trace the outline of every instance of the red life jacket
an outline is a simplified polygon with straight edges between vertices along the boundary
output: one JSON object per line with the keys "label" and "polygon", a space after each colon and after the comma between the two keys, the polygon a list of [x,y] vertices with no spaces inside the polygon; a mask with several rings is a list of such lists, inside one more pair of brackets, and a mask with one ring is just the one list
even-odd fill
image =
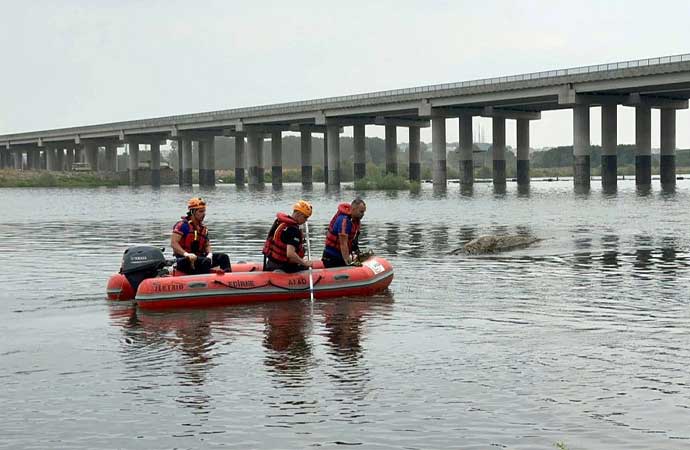
{"label": "red life jacket", "polygon": [[340,231],[336,231],[335,227],[337,223],[341,223],[344,216],[351,222],[352,226],[348,235],[348,253],[352,252],[353,243],[358,236],[361,224],[360,221],[352,220],[351,213],[351,205],[348,203],[342,203],[338,205],[338,210],[330,222],[326,236],[325,245],[330,252],[339,255],[341,255],[338,235]]}
{"label": "red life jacket", "polygon": [[180,223],[185,223],[189,226],[190,231],[180,239],[180,244],[184,251],[189,253],[193,253],[199,256],[204,256],[206,253],[205,249],[209,241],[208,238],[208,230],[206,226],[202,225],[197,226],[189,220],[186,216],[181,218],[182,220],[177,222],[173,229],[176,230]]}
{"label": "red life jacket", "polygon": [[299,231],[300,241],[299,245],[296,251],[300,257],[304,257],[304,240],[298,223],[289,215],[282,213],[278,213],[277,218],[274,222],[269,232],[262,252],[265,256],[278,263],[284,263],[288,262],[287,253],[287,245],[281,239],[283,233],[290,227],[294,227]]}

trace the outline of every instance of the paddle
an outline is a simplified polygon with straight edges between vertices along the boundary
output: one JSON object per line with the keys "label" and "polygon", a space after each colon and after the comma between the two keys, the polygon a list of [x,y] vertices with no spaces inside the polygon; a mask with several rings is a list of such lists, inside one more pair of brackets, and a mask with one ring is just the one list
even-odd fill
{"label": "paddle", "polygon": [[[312,269],[313,268],[309,267],[309,280],[310,296],[310,300],[313,304],[314,298],[314,287]],[[311,260],[310,246],[309,229],[308,222],[305,222],[306,245],[307,249],[307,256],[308,260]]]}

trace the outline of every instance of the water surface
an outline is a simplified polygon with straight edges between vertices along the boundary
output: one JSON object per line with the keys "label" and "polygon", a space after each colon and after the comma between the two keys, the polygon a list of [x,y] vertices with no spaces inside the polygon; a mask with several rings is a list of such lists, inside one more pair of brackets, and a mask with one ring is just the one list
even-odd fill
{"label": "water surface", "polygon": [[[310,302],[271,303],[207,309],[149,312],[109,305],[104,299],[106,278],[118,268],[123,249],[142,242],[168,247],[169,233],[190,195],[203,195],[209,202],[207,220],[216,251],[228,251],[233,260],[259,260],[261,245],[275,213],[303,197],[315,203],[311,228],[314,253],[319,255],[326,226],[339,201],[352,199],[354,191],[325,192],[322,185],[307,191],[293,184],[278,192],[221,186],[211,191],[181,191],[177,188],[0,189],[6,213],[0,220],[0,253],[6,257],[0,296],[0,373],[3,419],[0,423],[0,448],[298,448],[355,445],[368,449],[497,448],[552,449],[557,441],[573,449],[690,449],[690,391],[687,364],[690,359],[690,252],[690,181],[680,181],[676,193],[636,192],[633,182],[622,181],[617,194],[574,194],[570,181],[533,183],[529,193],[518,193],[511,183],[505,193],[495,193],[490,185],[478,184],[471,195],[462,195],[454,184],[442,195],[425,186],[421,193],[364,193],[368,206],[361,244],[392,260],[396,275],[389,291],[376,297]],[[490,233],[530,233],[545,239],[536,246],[500,255],[473,257],[448,255],[449,251],[480,235]]]}

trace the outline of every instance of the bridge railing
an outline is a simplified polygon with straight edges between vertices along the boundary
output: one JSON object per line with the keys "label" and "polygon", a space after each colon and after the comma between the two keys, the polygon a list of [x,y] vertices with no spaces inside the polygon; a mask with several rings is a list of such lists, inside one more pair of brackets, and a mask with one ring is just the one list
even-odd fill
{"label": "bridge railing", "polygon": [[676,55],[635,60],[562,69],[507,76],[431,85],[374,92],[293,102],[274,105],[267,105],[229,110],[225,112],[249,112],[282,107],[286,108],[347,101],[352,101],[391,96],[440,91],[450,89],[480,86],[533,80],[563,76],[601,72],[682,62],[690,62],[690,54]]}

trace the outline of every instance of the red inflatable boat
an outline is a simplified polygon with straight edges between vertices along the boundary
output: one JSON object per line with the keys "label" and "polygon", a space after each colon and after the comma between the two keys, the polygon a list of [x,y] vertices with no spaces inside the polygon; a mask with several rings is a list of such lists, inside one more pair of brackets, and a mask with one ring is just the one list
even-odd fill
{"label": "red inflatable boat", "polygon": [[[262,264],[245,263],[232,265],[232,273],[215,273],[204,275],[186,275],[176,274],[165,276],[151,272],[141,280],[133,280],[130,273],[119,273],[110,277],[107,288],[108,298],[113,301],[134,300],[140,308],[147,309],[223,305],[254,302],[300,299],[310,298],[309,271],[290,274],[279,272],[262,272]],[[348,296],[367,296],[380,292],[387,288],[392,281],[394,273],[391,264],[384,258],[373,256],[363,262],[361,266],[351,266],[327,269],[318,263],[312,272],[315,298],[320,299]],[[137,262],[137,258],[142,260],[147,256],[143,254],[129,258]],[[138,282],[138,289],[132,286]],[[145,265],[147,261],[139,261]]]}

